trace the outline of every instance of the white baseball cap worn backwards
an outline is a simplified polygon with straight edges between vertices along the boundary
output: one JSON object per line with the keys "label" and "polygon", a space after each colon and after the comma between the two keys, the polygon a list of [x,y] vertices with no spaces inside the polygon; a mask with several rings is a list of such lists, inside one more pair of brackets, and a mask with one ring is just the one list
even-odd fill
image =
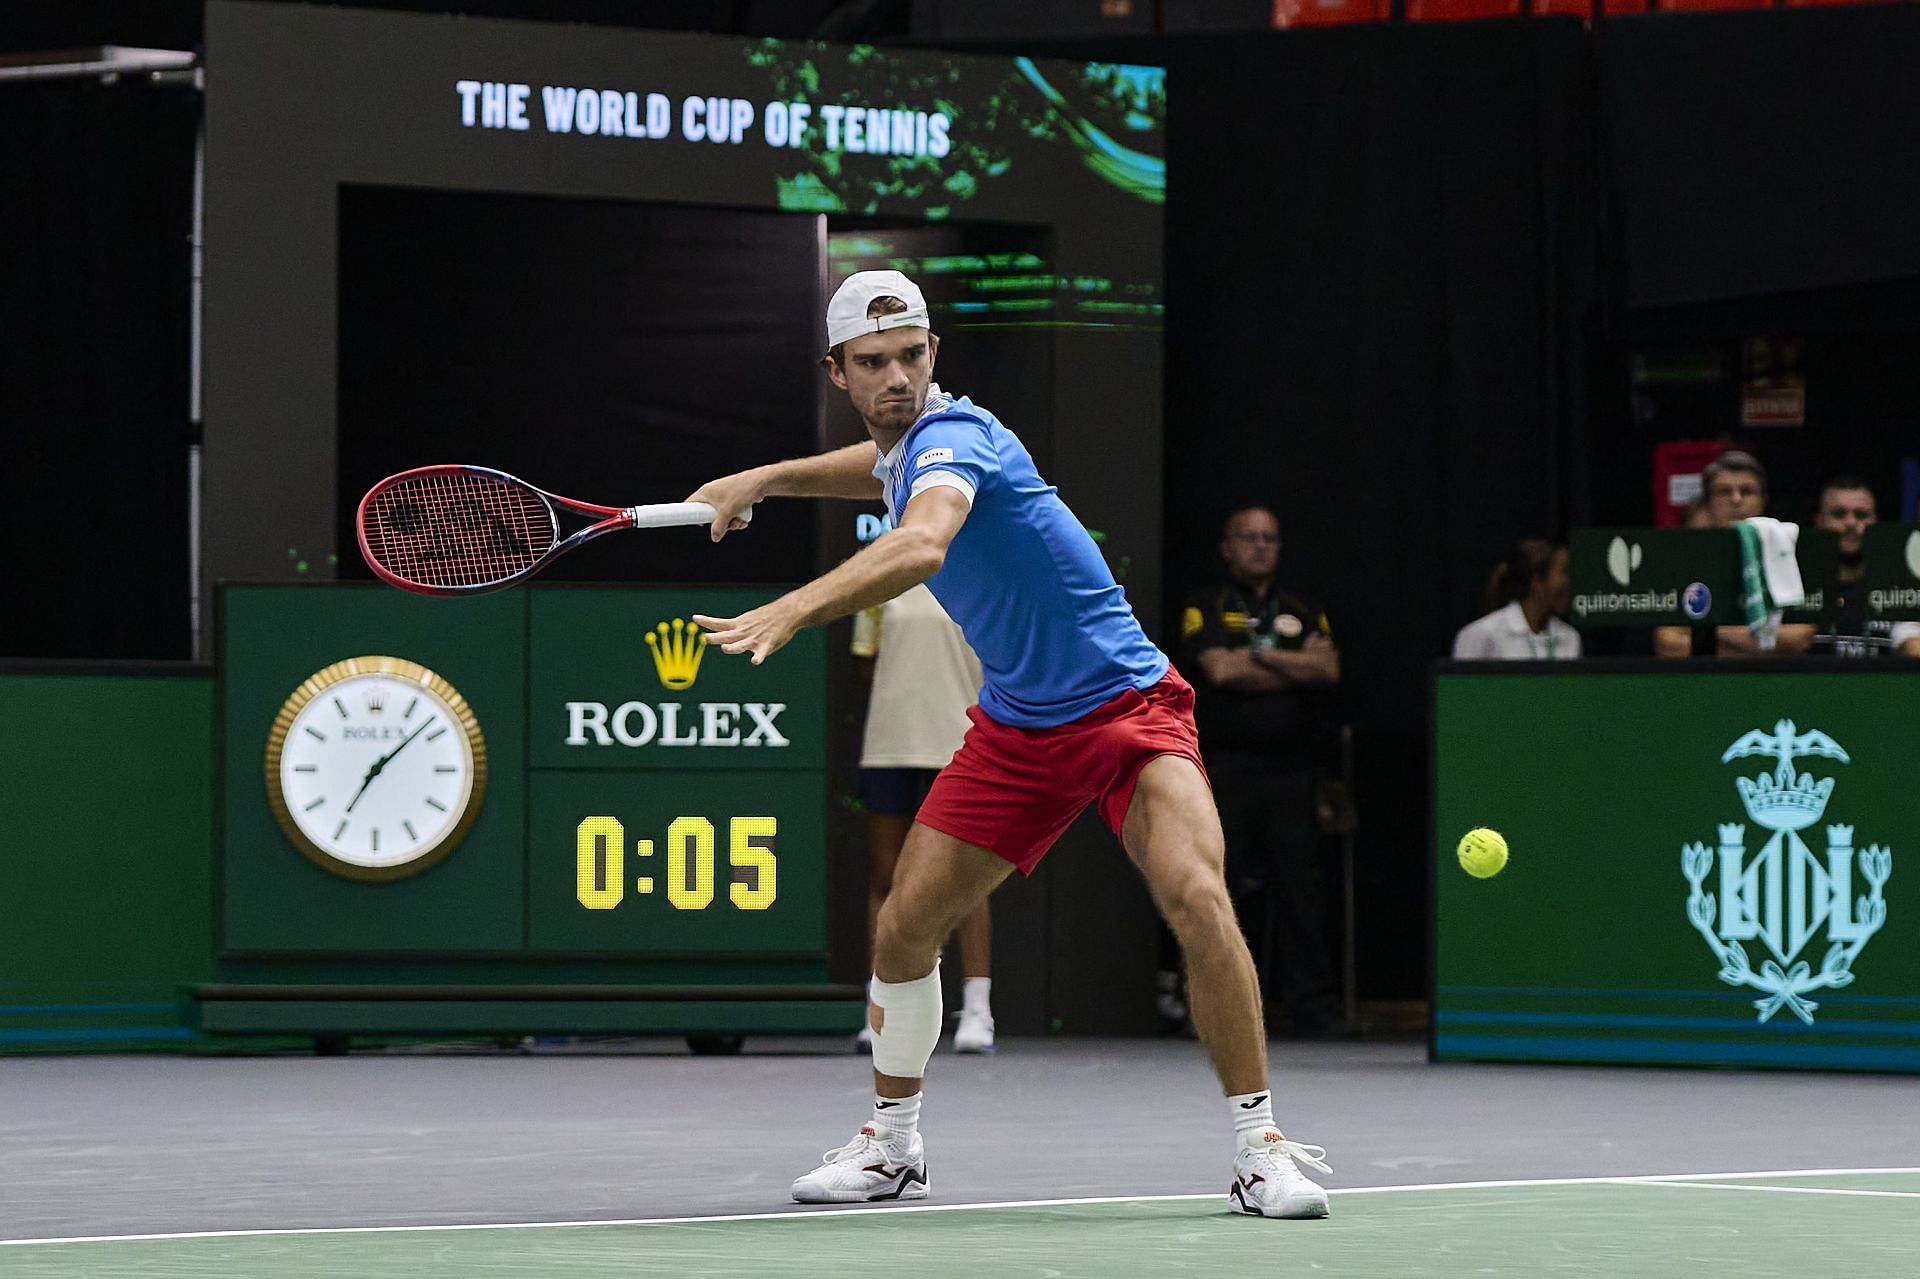
{"label": "white baseball cap worn backwards", "polygon": [[[860,271],[848,277],[835,292],[827,308],[827,341],[829,349],[858,336],[904,327],[930,328],[928,309],[920,289],[904,274],[895,270]],[[874,299],[893,296],[906,304],[907,311],[881,316],[868,316],[868,310]]]}

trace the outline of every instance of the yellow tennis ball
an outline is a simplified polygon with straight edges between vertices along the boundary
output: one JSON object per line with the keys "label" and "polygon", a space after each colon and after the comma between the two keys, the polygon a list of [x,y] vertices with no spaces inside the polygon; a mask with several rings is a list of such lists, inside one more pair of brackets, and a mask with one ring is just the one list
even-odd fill
{"label": "yellow tennis ball", "polygon": [[1506,841],[1498,832],[1488,828],[1475,828],[1462,837],[1457,848],[1458,862],[1468,874],[1481,879],[1489,878],[1499,873],[1508,861],[1508,849]]}

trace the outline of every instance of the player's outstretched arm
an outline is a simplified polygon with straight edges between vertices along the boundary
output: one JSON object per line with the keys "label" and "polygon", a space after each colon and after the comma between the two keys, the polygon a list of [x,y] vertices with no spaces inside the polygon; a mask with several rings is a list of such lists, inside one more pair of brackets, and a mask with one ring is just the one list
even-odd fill
{"label": "player's outstretched arm", "polygon": [[806,496],[877,500],[883,496],[880,482],[872,473],[876,454],[872,442],[862,442],[812,457],[787,460],[718,478],[700,487],[685,500],[713,505],[717,514],[709,532],[713,541],[718,542],[727,532],[747,527],[741,515],[757,502],[769,496]]}
{"label": "player's outstretched arm", "polygon": [[756,665],[785,645],[798,630],[885,602],[933,576],[943,566],[947,548],[970,512],[968,498],[950,487],[934,487],[914,496],[906,507],[898,527],[877,539],[867,550],[848,559],[828,573],[774,601],[731,619],[694,614],[693,620],[710,633],[710,641],[729,654],[748,652]]}

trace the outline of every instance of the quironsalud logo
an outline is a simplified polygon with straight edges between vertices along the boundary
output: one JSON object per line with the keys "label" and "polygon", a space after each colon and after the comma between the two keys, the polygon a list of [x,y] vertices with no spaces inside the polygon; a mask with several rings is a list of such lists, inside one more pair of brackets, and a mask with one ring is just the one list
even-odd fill
{"label": "quironsalud logo", "polygon": [[[1692,888],[1687,904],[1688,918],[1720,962],[1719,979],[1726,984],[1763,992],[1753,1003],[1763,1024],[1784,1007],[1809,1026],[1819,1005],[1807,995],[1851,984],[1853,961],[1887,918],[1883,891],[1891,871],[1891,850],[1876,843],[1856,851],[1852,825],[1828,825],[1824,858],[1803,841],[1799,832],[1821,820],[1835,785],[1834,779],[1795,773],[1793,759],[1814,755],[1850,763],[1846,750],[1818,730],[1798,733],[1792,720],[1780,720],[1771,732],[1749,731],[1724,752],[1722,763],[1759,754],[1779,761],[1772,773],[1735,781],[1749,817],[1772,835],[1749,857],[1744,824],[1720,823],[1717,851],[1698,841],[1682,847],[1682,869]],[[1798,955],[1824,925],[1828,946],[1818,972]],[[1757,941],[1770,953],[1755,970],[1744,942]],[[1705,889],[1718,853],[1718,897]],[[1854,895],[1855,860],[1869,891]]]}

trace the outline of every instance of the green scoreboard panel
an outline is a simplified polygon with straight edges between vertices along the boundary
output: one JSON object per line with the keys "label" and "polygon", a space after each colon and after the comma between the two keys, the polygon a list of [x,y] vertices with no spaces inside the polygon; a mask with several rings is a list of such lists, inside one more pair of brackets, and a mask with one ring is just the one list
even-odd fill
{"label": "green scoreboard panel", "polygon": [[[1920,759],[1912,734],[1920,671],[1879,662],[1766,670],[1598,663],[1576,665],[1442,666],[1435,679],[1435,979],[1432,1052],[1437,1059],[1668,1063],[1920,1072]],[[1508,868],[1489,880],[1471,879],[1453,859],[1458,838],[1477,825],[1501,830],[1513,850]]]}
{"label": "green scoreboard panel", "polygon": [[754,589],[541,587],[468,600],[422,599],[375,586],[327,585],[225,587],[221,596],[221,816],[218,917],[222,956],[252,960],[382,957],[368,978],[420,979],[408,960],[544,961],[536,970],[495,962],[472,980],[554,979],[564,958],[622,960],[621,980],[701,980],[716,970],[687,970],[685,960],[761,961],[750,980],[820,981],[824,973],[824,638],[808,630],[761,667],[706,646],[691,614],[731,615],[766,601],[774,592]]}
{"label": "green scoreboard panel", "polygon": [[737,591],[548,590],[531,594],[528,946],[543,951],[647,952],[762,951],[816,953],[824,951],[824,632],[807,630],[763,666],[707,648],[686,620],[695,612],[728,617],[764,601],[766,595]]}

